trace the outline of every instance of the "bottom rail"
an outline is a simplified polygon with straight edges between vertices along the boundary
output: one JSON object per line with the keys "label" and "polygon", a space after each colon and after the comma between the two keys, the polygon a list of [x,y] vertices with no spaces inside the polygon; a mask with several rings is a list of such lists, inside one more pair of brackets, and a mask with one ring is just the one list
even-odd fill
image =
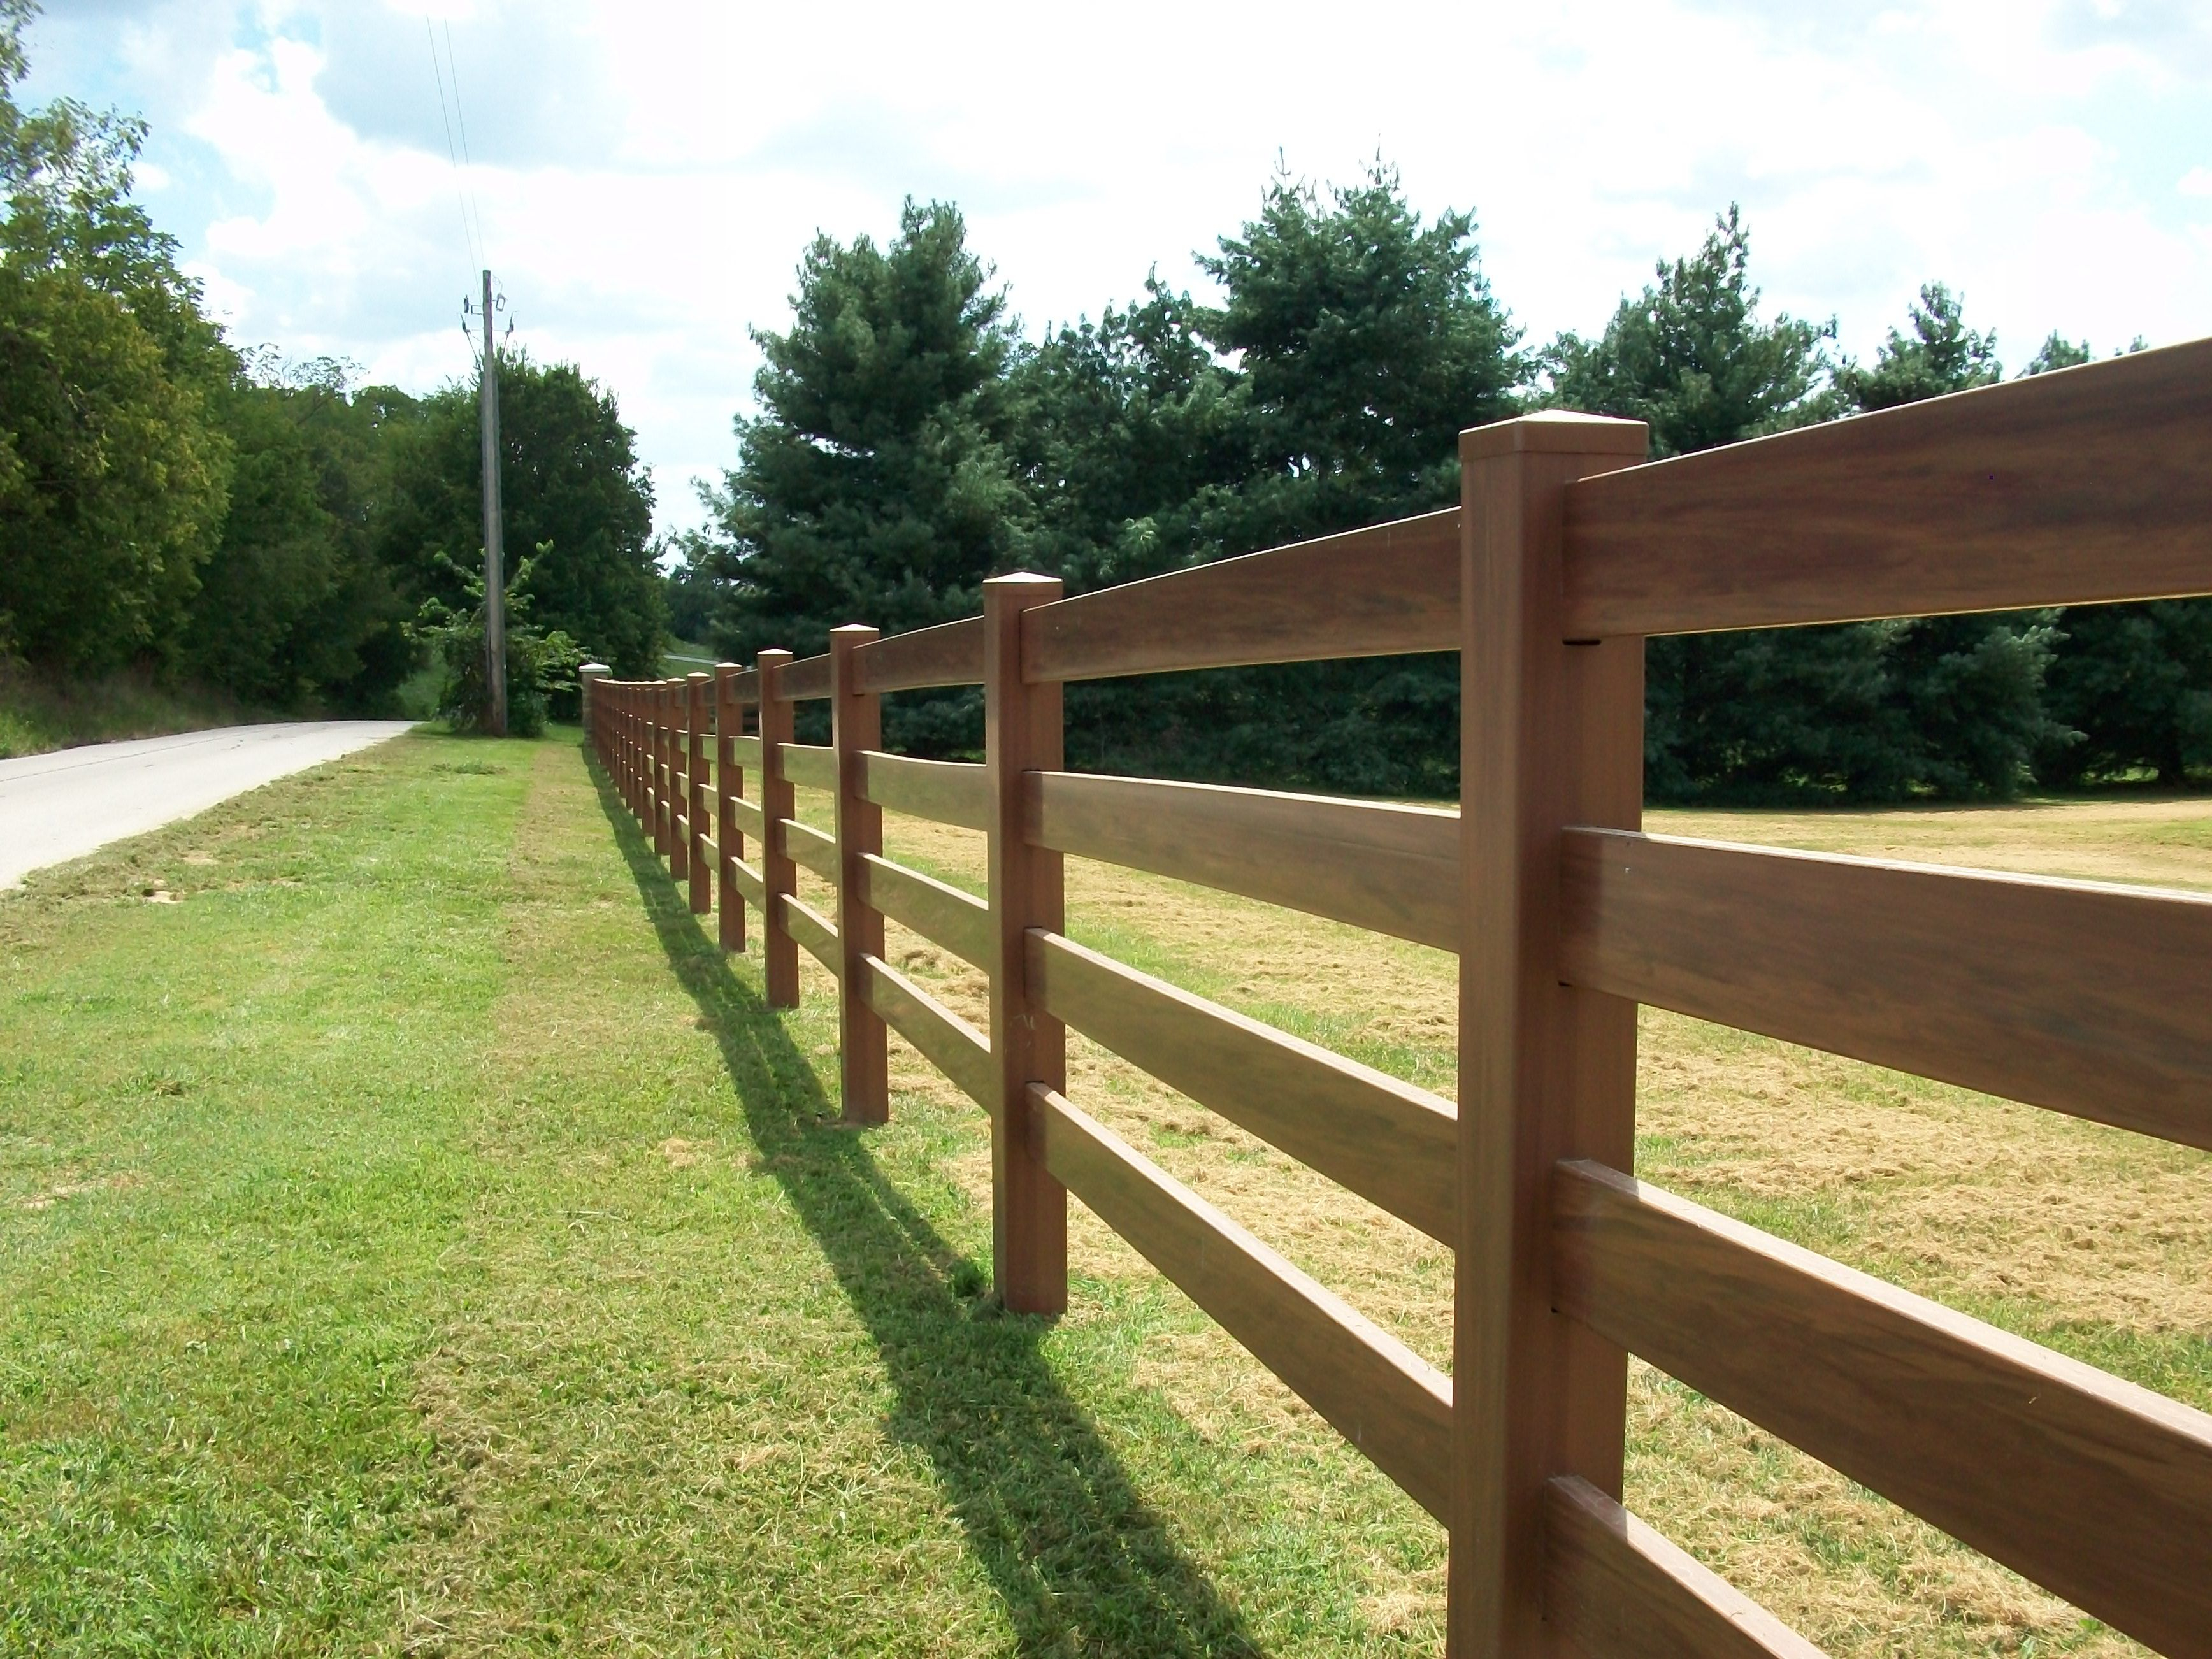
{"label": "bottom rail", "polygon": [[1708,1659],[1826,1659],[1818,1649],[1587,1482],[1574,1477],[1554,1477],[1547,1486],[1544,1515],[1545,1615],[1580,1651],[1606,1659],[1674,1659],[1691,1654]]}

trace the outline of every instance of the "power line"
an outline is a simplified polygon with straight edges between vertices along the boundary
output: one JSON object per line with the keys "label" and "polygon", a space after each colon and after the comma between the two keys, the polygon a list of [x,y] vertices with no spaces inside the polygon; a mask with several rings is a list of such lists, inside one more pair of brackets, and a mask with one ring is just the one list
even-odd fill
{"label": "power line", "polygon": [[[457,205],[462,217],[465,247],[474,265],[485,264],[482,255],[480,236],[471,224],[459,156],[454,146],[453,123],[447,108],[444,73],[439,63],[435,33],[428,14],[424,14],[426,40],[429,46],[449,155],[454,171]],[[454,101],[458,102],[458,86]]]}
{"label": "power line", "polygon": [[446,37],[447,73],[452,83],[455,118],[459,130],[462,157],[465,166],[470,205],[475,216],[479,253],[483,256],[481,263],[488,264],[488,240],[484,237],[480,204],[473,187],[473,161],[470,154],[464,104],[459,89],[457,60],[451,39],[450,21],[447,18],[442,24]]}

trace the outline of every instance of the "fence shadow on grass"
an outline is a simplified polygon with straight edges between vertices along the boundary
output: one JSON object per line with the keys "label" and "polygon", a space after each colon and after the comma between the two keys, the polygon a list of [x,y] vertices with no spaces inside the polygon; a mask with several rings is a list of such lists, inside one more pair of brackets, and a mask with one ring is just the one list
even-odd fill
{"label": "fence shadow on grass", "polygon": [[746,1124],[766,1167],[781,1184],[880,1352],[897,1397],[890,1429],[928,1455],[975,1553],[1004,1599],[1024,1654],[1253,1655],[1261,1652],[1234,1612],[1172,1543],[1082,1410],[1070,1399],[1039,1351],[1044,1321],[1003,1314],[963,1288],[982,1286],[988,1275],[945,1241],[878,1166],[863,1135],[834,1125],[818,1079],[759,995],[736,976],[599,768],[592,766],[601,803],[672,967],[715,1034]]}

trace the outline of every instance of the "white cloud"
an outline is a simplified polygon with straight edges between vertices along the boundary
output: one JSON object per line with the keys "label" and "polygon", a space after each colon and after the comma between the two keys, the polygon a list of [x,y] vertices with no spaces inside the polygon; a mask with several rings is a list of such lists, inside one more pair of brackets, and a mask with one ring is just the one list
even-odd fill
{"label": "white cloud", "polygon": [[[1924,279],[1950,281],[2016,363],[2053,327],[2104,344],[2212,333],[2212,238],[2189,201],[2211,191],[2197,112],[2212,103],[2212,37],[2189,9],[2042,0],[1841,0],[1815,9],[1771,0],[1570,0],[1547,8],[1371,3],[1369,6],[1185,7],[1164,17],[991,3],[952,14],[874,1],[838,9],[694,0],[448,0],[434,28],[453,41],[488,253],[533,352],[574,358],[617,392],[657,476],[665,523],[693,518],[689,480],[728,465],[730,417],[748,402],[751,326],[781,326],[797,256],[812,232],[886,234],[903,194],[956,198],[1032,327],[1130,297],[1155,262],[1171,283],[1200,282],[1189,256],[1250,212],[1279,154],[1297,173],[1346,179],[1380,149],[1424,210],[1473,206],[1493,288],[1539,341],[1565,327],[1594,330],[1659,259],[1687,252],[1731,199],[1744,204],[1769,306],[1840,322],[1846,348],[1869,353]],[[420,8],[338,0],[140,0],[120,31],[40,25],[82,89],[154,116],[162,213],[242,337],[355,356],[376,374],[420,386],[469,370],[458,301],[474,283]]]}

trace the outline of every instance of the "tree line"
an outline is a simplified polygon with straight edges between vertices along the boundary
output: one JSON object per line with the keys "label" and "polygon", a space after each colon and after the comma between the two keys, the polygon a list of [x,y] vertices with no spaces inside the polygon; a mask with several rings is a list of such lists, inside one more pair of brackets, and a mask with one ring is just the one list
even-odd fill
{"label": "tree line", "polygon": [[[1256,215],[1197,261],[1219,293],[1208,305],[1152,277],[1139,299],[1027,339],[953,204],[908,203],[890,241],[817,236],[801,258],[790,325],[757,332],[757,413],[737,420],[738,464],[707,496],[709,526],[687,539],[671,600],[732,659],[772,646],[818,653],[831,626],[857,619],[898,632],[975,613],[984,577],[1018,568],[1055,574],[1075,592],[1457,502],[1456,433],[1533,407],[1563,406],[1645,421],[1660,458],[1996,382],[2002,374],[1993,334],[1970,327],[1959,295],[1932,282],[1868,363],[1838,351],[1835,323],[1762,313],[1745,222],[1734,207],[1595,331],[1532,348],[1481,274],[1470,212],[1422,216],[1381,164],[1348,188],[1274,179]],[[1654,799],[1677,801],[2007,799],[2024,789],[2149,778],[2176,787],[2212,775],[2212,605],[2165,602],[1660,639],[1648,645],[1647,778]],[[1359,792],[1452,795],[1458,787],[1456,659],[1418,657],[1192,674],[1069,688],[1068,752],[1076,765]],[[975,693],[902,696],[886,713],[889,740],[915,753],[969,753],[981,738]],[[2020,371],[2034,374],[2088,361],[2089,346],[2051,334]]]}
{"label": "tree line", "polygon": [[[447,669],[437,697],[457,719],[473,715],[471,640],[481,638],[480,449],[474,384],[459,381],[425,397],[353,382],[349,366],[329,359],[292,364],[269,348],[240,349],[207,314],[200,287],[179,268],[177,246],[131,198],[131,168],[146,134],[143,124],[65,100],[27,111],[16,99],[33,0],[0,0],[0,655],[58,683],[127,668],[219,689],[268,710],[386,713],[426,658]],[[516,637],[510,696],[527,727],[587,652],[629,675],[653,672],[663,641],[662,589],[650,544],[653,495],[613,397],[570,364],[540,364],[519,353],[501,357],[501,460]]]}

